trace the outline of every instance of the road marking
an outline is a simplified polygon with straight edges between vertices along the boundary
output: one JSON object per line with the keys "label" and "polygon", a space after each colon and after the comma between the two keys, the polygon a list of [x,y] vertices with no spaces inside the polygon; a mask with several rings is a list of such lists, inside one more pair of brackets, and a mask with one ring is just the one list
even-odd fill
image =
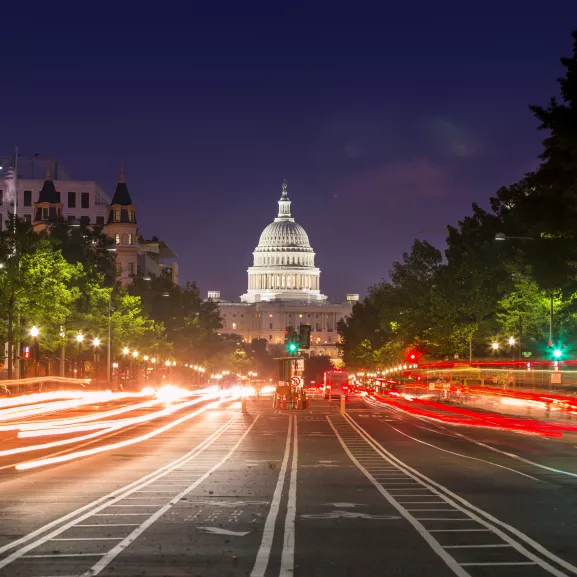
{"label": "road marking", "polygon": [[261,542],[256,558],[254,566],[249,577],[264,577],[265,572],[268,564],[274,535],[274,529],[280,506],[280,502],[288,465],[290,450],[292,429],[294,416],[289,414],[288,429],[284,456],[281,465],[279,475],[271,503],[270,509],[266,519]]}
{"label": "road marking", "polygon": [[491,530],[490,529],[482,528],[466,528],[462,529],[431,529],[427,530],[431,533],[450,532],[460,532],[458,533],[465,532],[491,532]]}
{"label": "road marking", "polygon": [[[530,551],[501,530],[498,526],[503,527],[546,557],[562,566],[571,572],[577,575],[577,567],[559,557],[514,527],[503,522],[451,491],[446,487],[434,481],[417,470],[409,466],[387,450],[381,445],[366,431],[345,413],[343,417],[354,430],[383,458],[396,465],[400,470],[404,470],[408,476],[413,478],[443,499],[450,505],[468,515],[470,519],[486,527],[504,541],[511,544],[516,551],[535,562],[545,570],[557,577],[567,577],[563,573]],[[440,548],[440,544],[432,536],[428,535],[432,541]],[[337,436],[339,435],[329,418],[327,417]],[[366,471],[367,476],[371,475]],[[383,488],[384,493],[388,494]]]}
{"label": "road marking", "polygon": [[[92,515],[88,515],[86,518],[93,516],[99,517],[100,516],[123,516],[121,517],[128,516],[140,516],[147,515],[149,514],[145,512],[143,513],[96,513]],[[77,525],[72,525],[75,526]]]}
{"label": "road marking", "polygon": [[233,501],[229,502],[225,501],[198,500],[189,500],[188,503],[195,505],[200,504],[213,506],[230,508],[234,508],[242,506],[259,505],[268,505],[270,501],[252,501],[248,500],[244,501]]}
{"label": "road marking", "polygon": [[357,506],[368,506],[365,504],[343,502],[341,502],[337,503],[325,503],[322,505],[328,506],[332,506],[342,508],[354,508]]}
{"label": "road marking", "polygon": [[60,538],[50,539],[49,542],[62,541],[98,541],[117,540],[121,540],[123,537],[87,537],[85,538]]}
{"label": "road marking", "polygon": [[298,429],[297,427],[298,419],[294,416],[293,441],[293,449],[289,486],[286,517],[285,518],[283,548],[282,550],[279,577],[293,577],[294,573],[294,557],[295,535],[296,504],[297,482],[298,452]]}
{"label": "road marking", "polygon": [[48,554],[26,555],[22,556],[27,559],[34,558],[57,558],[80,557],[90,557],[101,556],[101,553],[77,553],[73,554]]}
{"label": "road marking", "polygon": [[204,526],[200,527],[196,527],[196,529],[206,533],[212,534],[216,534],[230,536],[244,536],[248,535],[251,531],[234,531],[221,528],[217,527],[211,527]]}
{"label": "road marking", "polygon": [[392,425],[388,425],[400,434],[417,442],[428,446],[438,450],[444,452],[463,458],[469,459],[481,462],[500,468],[505,469],[509,471],[531,479],[540,482],[538,478],[532,476],[521,472],[515,469],[508,467],[482,459],[447,450],[421,440],[411,436],[401,431]]}
{"label": "road marking", "polygon": [[536,565],[536,562],[473,562],[469,563],[461,563],[462,566],[521,566]]}
{"label": "road marking", "polygon": [[113,523],[107,524],[103,523],[105,524],[78,524],[74,526],[77,527],[98,527],[102,528],[113,527],[137,526],[140,524],[136,523],[117,523],[119,524]]}
{"label": "road marking", "polygon": [[445,545],[444,548],[446,549],[469,548],[505,548],[512,547],[508,544],[471,544],[467,545]]}
{"label": "road marking", "polygon": [[308,519],[335,519],[339,518],[376,520],[379,519],[398,520],[402,517],[383,514],[384,515],[376,515],[358,512],[344,511],[336,510],[338,511],[333,511],[315,514],[307,514],[301,515],[301,518]]}
{"label": "road marking", "polygon": [[105,554],[102,558],[82,575],[88,577],[97,575],[109,565],[124,549],[138,538],[144,531],[169,510],[177,504],[185,496],[192,491],[211,475],[215,471],[221,467],[231,457],[254,426],[258,420],[258,414],[254,420],[226,455],[197,480],[179,494],[174,497],[171,501],[159,509],[112,549]]}
{"label": "road marking", "polygon": [[192,459],[204,450],[215,440],[233,425],[238,420],[239,416],[235,415],[190,451],[181,457],[143,477],[127,485],[97,499],[51,522],[12,542],[0,547],[0,554],[34,539],[62,523],[66,523],[47,535],[41,537],[34,543],[25,545],[0,561],[0,569],[7,565],[52,537],[61,533],[71,526],[92,516],[126,516],[147,515],[147,513],[99,513],[99,511],[107,507],[112,501],[118,501],[131,494],[136,490],[148,486],[167,475],[184,461]]}

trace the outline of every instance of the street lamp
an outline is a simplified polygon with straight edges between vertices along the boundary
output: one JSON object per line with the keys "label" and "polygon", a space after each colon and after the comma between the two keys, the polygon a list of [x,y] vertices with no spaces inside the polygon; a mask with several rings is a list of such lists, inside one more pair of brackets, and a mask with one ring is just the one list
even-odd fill
{"label": "street lamp", "polygon": [[37,345],[38,347],[37,338],[39,333],[39,329],[34,325],[30,330],[30,334],[33,339],[33,375],[34,377],[38,376],[36,371],[38,370],[37,365],[38,360],[37,357]]}
{"label": "street lamp", "polygon": [[[111,382],[111,326],[112,304],[112,298],[114,291],[115,287],[123,280],[132,279],[136,277],[130,276],[123,276],[116,279],[111,288],[109,297],[108,310],[108,331],[107,354],[107,381],[109,385]],[[142,280],[147,281],[153,280],[149,275],[142,276]]]}
{"label": "street lamp", "polygon": [[82,343],[84,339],[84,335],[82,333],[78,333],[76,337],[76,339],[78,343],[78,348],[77,369],[77,378],[81,378],[81,363],[80,359],[82,346]]}
{"label": "street lamp", "polygon": [[514,337],[510,337],[508,341],[508,343],[510,346],[514,346],[516,343],[516,341]]}
{"label": "street lamp", "polygon": [[100,358],[100,354],[98,348],[100,346],[101,342],[99,338],[95,337],[92,342],[92,344],[94,348],[94,375],[96,379],[98,376],[98,366]]}
{"label": "street lamp", "polygon": [[496,351],[499,349],[499,343],[497,342],[493,342],[492,345],[491,344],[493,350]]}

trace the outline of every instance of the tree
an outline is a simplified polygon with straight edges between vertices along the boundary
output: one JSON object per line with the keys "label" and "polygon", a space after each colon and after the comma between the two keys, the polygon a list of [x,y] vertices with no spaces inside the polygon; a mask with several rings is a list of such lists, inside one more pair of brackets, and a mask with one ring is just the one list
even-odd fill
{"label": "tree", "polygon": [[53,347],[61,328],[69,317],[71,308],[81,294],[72,281],[80,271],[68,263],[59,251],[55,251],[49,241],[34,232],[30,224],[21,219],[11,217],[5,230],[0,233],[0,313],[1,318],[6,320],[4,335],[8,343],[8,377],[12,378],[13,343],[25,336],[19,320],[42,327],[42,346]]}

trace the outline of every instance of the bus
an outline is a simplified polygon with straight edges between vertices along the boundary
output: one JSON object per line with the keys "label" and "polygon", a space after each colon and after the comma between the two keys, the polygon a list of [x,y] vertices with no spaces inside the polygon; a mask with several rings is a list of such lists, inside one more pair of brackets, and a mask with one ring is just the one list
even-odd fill
{"label": "bus", "polygon": [[350,389],[349,382],[349,376],[347,372],[342,370],[335,370],[324,371],[323,391],[325,400],[330,398],[328,397],[339,397],[343,394],[347,400]]}

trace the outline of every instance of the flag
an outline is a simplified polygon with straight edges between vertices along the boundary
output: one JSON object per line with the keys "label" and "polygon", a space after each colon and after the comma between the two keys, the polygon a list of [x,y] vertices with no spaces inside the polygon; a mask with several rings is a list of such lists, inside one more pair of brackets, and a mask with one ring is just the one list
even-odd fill
{"label": "flag", "polygon": [[5,179],[6,200],[8,204],[13,204],[14,199],[15,195],[15,172],[12,164],[6,171],[4,181]]}

